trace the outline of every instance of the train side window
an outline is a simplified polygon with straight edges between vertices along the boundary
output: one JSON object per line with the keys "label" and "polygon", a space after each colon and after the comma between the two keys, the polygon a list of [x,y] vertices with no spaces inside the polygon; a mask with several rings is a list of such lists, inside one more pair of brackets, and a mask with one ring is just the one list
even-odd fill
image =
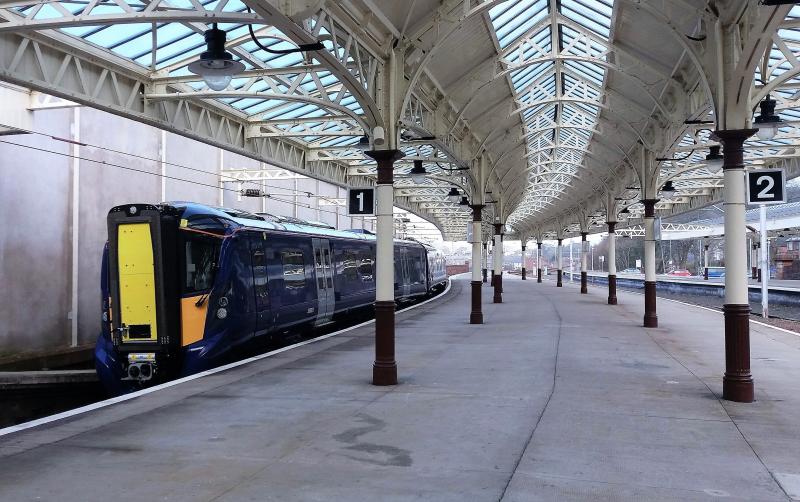
{"label": "train side window", "polygon": [[262,248],[260,242],[255,242],[251,254],[251,260],[253,271],[256,302],[256,306],[259,311],[269,307],[269,295],[267,282],[266,257]]}
{"label": "train side window", "polygon": [[362,282],[374,282],[374,261],[369,253],[365,253],[362,257],[358,268],[358,272],[361,277]]}
{"label": "train side window", "polygon": [[281,251],[281,259],[283,267],[284,288],[288,289],[304,289],[306,280],[305,271],[305,263],[302,251],[295,249]]}
{"label": "train side window", "polygon": [[214,275],[220,243],[218,239],[203,236],[187,235],[185,239],[184,250],[184,293],[189,294],[207,291],[213,286]]}
{"label": "train side window", "polygon": [[358,262],[354,253],[349,251],[345,251],[343,255],[342,260],[342,274],[347,281],[353,281],[358,279]]}
{"label": "train side window", "polygon": [[317,284],[317,289],[321,290],[325,289],[324,268],[323,258],[321,249],[315,249],[314,253],[315,257],[316,270]]}

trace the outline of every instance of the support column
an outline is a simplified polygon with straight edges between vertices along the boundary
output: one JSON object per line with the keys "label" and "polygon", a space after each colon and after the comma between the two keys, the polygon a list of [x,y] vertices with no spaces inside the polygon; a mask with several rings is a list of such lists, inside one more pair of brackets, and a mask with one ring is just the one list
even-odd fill
{"label": "support column", "polygon": [[581,283],[580,294],[588,294],[587,273],[588,245],[587,238],[588,232],[581,232]]}
{"label": "support column", "polygon": [[494,288],[496,283],[495,264],[496,244],[494,236],[492,236],[491,244],[491,248],[489,252],[488,258],[489,266],[490,286]]}
{"label": "support column", "polygon": [[525,253],[526,249],[526,245],[522,244],[521,248],[522,260],[521,280],[526,280],[526,257]]}
{"label": "support column", "polygon": [[607,258],[608,264],[608,305],[617,305],[616,286],[616,262],[615,243],[616,239],[615,228],[616,222],[611,221],[607,222],[608,230],[608,254]]}
{"label": "support column", "polygon": [[542,267],[541,262],[542,250],[541,252],[542,246],[542,242],[537,242],[537,283],[541,283],[542,281]]}
{"label": "support column", "polygon": [[709,278],[709,244],[705,243],[707,244],[704,244],[704,280],[708,280]]}
{"label": "support column", "polygon": [[755,280],[757,279],[758,263],[758,244],[752,241],[751,254],[750,258],[751,260],[751,279]]}
{"label": "support column", "polygon": [[723,379],[723,398],[732,401],[748,403],[754,401],[754,388],[750,366],[749,316],[750,312],[746,266],[745,172],[743,142],[757,131],[753,129],[720,130],[714,133],[724,145],[723,177],[724,181],[724,203],[725,303],[723,307],[725,323],[725,337],[726,369]]}
{"label": "support column", "polygon": [[502,262],[503,258],[502,243],[502,223],[494,223],[494,243],[494,268],[495,272],[494,281],[494,288],[493,303],[502,303]]}
{"label": "support column", "polygon": [[644,254],[645,282],[644,281],[645,302],[644,327],[653,328],[658,327],[658,321],[656,311],[656,273],[655,250],[655,205],[658,200],[652,199],[642,200],[644,207],[644,221],[645,231]]}
{"label": "support column", "polygon": [[562,240],[560,237],[557,241],[557,287],[563,287],[562,276],[563,271],[562,268]]}
{"label": "support column", "polygon": [[482,282],[487,284],[487,272],[488,250],[488,245],[485,241],[482,244],[483,251],[482,249]]}
{"label": "support column", "polygon": [[373,366],[373,385],[385,386],[397,384],[397,367],[395,359],[395,312],[394,289],[394,250],[393,235],[394,231],[393,212],[393,163],[405,155],[399,150],[374,150],[365,153],[377,161],[376,214],[376,288],[375,315],[375,360]]}
{"label": "support column", "polygon": [[[472,270],[471,293],[471,301],[470,324],[483,324],[481,289],[482,286],[481,277],[482,246],[481,227],[482,209],[484,205],[472,205],[473,216],[472,249]],[[486,268],[483,268],[484,273]]]}

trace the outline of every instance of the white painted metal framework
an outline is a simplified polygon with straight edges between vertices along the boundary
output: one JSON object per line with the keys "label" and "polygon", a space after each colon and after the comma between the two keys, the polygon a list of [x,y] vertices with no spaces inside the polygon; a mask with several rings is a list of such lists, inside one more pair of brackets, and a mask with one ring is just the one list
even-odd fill
{"label": "white painted metal framework", "polygon": [[[358,139],[378,127],[397,134],[396,144],[406,156],[396,164],[395,204],[434,222],[447,239],[465,239],[470,210],[445,196],[455,186],[475,204],[486,203],[483,235],[490,235],[489,222],[504,221],[514,237],[537,239],[574,236],[583,228],[597,232],[607,220],[641,224],[643,198],[657,198],[660,187],[671,179],[678,195],[657,205],[660,215],[678,214],[722,199],[722,174],[709,171],[704,162],[715,128],[729,124],[731,100],[744,101],[752,111],[768,92],[785,122],[774,140],[749,139],[745,145],[748,168],[784,166],[792,178],[800,173],[797,154],[800,143],[800,8],[770,7],[746,0],[373,0],[216,0],[0,0],[0,79],[71,102],[95,107],[258,159],[264,163],[344,186],[373,185],[377,166],[357,148]],[[227,31],[227,49],[247,68],[223,91],[212,91],[186,68],[204,50],[203,33],[213,23]],[[731,39],[741,53],[752,54],[758,63],[722,76],[721,46]],[[250,25],[261,43],[275,50],[320,40],[326,48],[322,51],[279,55],[265,52],[249,36]],[[219,173],[227,180],[264,180],[268,172]],[[429,173],[424,182],[416,183],[406,173],[419,160]],[[624,207],[630,216],[625,222],[616,213]],[[737,96],[725,95],[723,88],[739,89]]]}

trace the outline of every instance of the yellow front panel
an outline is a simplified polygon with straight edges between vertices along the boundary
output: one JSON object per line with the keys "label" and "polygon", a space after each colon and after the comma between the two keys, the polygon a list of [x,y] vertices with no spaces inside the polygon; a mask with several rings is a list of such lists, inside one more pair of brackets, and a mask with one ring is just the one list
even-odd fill
{"label": "yellow front panel", "polygon": [[[154,260],[150,227],[149,223],[119,224],[118,231],[118,262],[120,293],[120,319],[131,331],[123,335],[123,342],[145,342],[157,340]],[[145,326],[149,326],[149,335],[144,336],[140,333]]]}

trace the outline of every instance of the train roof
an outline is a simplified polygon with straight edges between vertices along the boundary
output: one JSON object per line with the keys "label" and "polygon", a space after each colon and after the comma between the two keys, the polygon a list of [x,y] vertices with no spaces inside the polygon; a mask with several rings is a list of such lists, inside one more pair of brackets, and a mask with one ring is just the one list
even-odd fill
{"label": "train roof", "polygon": [[[337,230],[322,223],[314,222],[308,222],[295,218],[283,218],[264,213],[252,213],[236,209],[210,206],[193,202],[179,201],[163,202],[161,206],[169,206],[181,211],[182,218],[188,219],[188,226],[192,228],[192,220],[196,221],[203,216],[210,216],[226,220],[235,223],[238,227],[259,230],[267,230],[293,232],[308,234],[323,237],[331,237],[355,240],[376,241],[375,234],[365,229]],[[427,249],[432,247],[413,239],[394,239],[395,242],[421,246]]]}

